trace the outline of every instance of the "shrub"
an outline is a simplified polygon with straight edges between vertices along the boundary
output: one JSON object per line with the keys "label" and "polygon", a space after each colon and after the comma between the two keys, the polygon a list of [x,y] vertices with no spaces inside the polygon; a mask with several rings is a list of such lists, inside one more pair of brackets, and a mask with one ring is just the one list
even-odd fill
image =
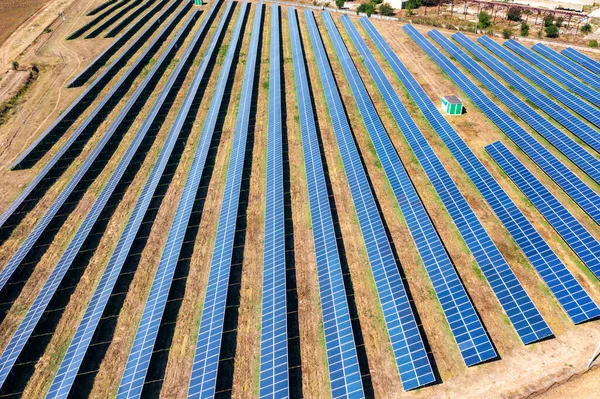
{"label": "shrub", "polygon": [[507,12],[507,19],[513,21],[520,21],[522,13],[522,11],[520,7],[510,7]]}
{"label": "shrub", "polygon": [[513,30],[510,28],[504,28],[503,33],[503,38],[506,39],[510,39],[513,35]]}
{"label": "shrub", "polygon": [[550,38],[555,38],[559,37],[559,28],[555,25],[554,24],[547,26],[545,29],[546,36]]}
{"label": "shrub", "polygon": [[375,6],[371,3],[361,3],[357,9],[357,13],[361,13],[359,12],[365,13],[369,18],[375,11]]}
{"label": "shrub", "polygon": [[521,24],[520,31],[521,36],[527,36],[529,35],[529,31],[530,27],[527,23],[524,22]]}
{"label": "shrub", "polygon": [[12,66],[13,70],[18,70],[19,68],[19,63],[16,61],[12,61]]}
{"label": "shrub", "polygon": [[581,32],[587,34],[591,32],[592,31],[592,27],[591,24],[587,23],[581,27]]}
{"label": "shrub", "polygon": [[336,6],[340,9],[342,9],[344,7],[345,1],[343,0],[335,0]]}
{"label": "shrub", "polygon": [[481,11],[478,15],[478,26],[480,29],[484,29],[488,28],[491,24],[491,22],[490,15],[485,11]]}
{"label": "shrub", "polygon": [[547,27],[553,24],[554,20],[554,19],[553,15],[547,14],[549,15],[544,16],[543,23],[544,21],[544,27]]}
{"label": "shrub", "polygon": [[592,48],[597,48],[598,46],[598,41],[594,39],[595,40],[591,40],[588,42],[588,46]]}
{"label": "shrub", "polygon": [[555,24],[557,27],[561,27],[564,21],[564,18],[560,17],[559,16],[556,20]]}
{"label": "shrub", "polygon": [[394,13],[394,8],[389,5],[391,4],[387,3],[382,3],[379,7],[379,14],[380,14],[384,16],[392,16]]}

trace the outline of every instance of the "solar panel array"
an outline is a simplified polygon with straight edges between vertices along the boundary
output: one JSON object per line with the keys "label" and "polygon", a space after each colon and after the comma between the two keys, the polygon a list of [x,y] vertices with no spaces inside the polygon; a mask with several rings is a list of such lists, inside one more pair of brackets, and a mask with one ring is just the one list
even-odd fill
{"label": "solar panel array", "polygon": [[[130,50],[145,43],[148,39],[155,31],[156,27],[164,21],[180,4],[177,0],[172,0],[167,8],[152,21],[146,28],[141,28],[169,1],[162,1],[137,20],[135,24],[129,28],[126,32],[121,35],[105,50],[84,68],[71,82],[67,84],[67,87],[80,87],[91,77],[122,47],[133,37],[135,33],[140,33],[135,39],[117,58],[118,59],[125,55],[134,55]],[[125,64],[120,62],[117,69],[113,69],[113,74]],[[94,82],[99,81],[96,78]],[[61,117],[65,114],[62,112]],[[114,62],[110,65],[115,65]]]}
{"label": "solar panel array", "polygon": [[[165,246],[163,250],[150,292],[134,340],[117,394],[118,398],[140,397],[163,314],[191,213],[211,142],[229,74],[233,58],[240,36],[240,32],[243,24],[247,3],[243,2],[223,63],[221,71],[195,154],[175,215],[170,228]],[[226,22],[233,5],[232,1],[228,1],[207,52],[212,52],[226,26]],[[181,129],[185,121],[185,117],[194,100],[194,97],[187,97],[173,128]],[[202,61],[210,62],[207,57]]]}
{"label": "solar panel array", "polygon": [[[560,70],[550,63],[547,63],[555,72],[559,76],[563,79],[568,79],[573,84],[577,84],[585,87],[586,84],[596,89],[600,89],[600,77],[585,69],[565,56],[560,54],[541,43],[538,43],[532,46],[533,50],[542,55],[581,80],[577,81],[569,75]],[[600,103],[594,103],[599,105]]]}
{"label": "solar panel array", "polygon": [[351,88],[359,110],[385,173],[397,200],[405,220],[446,318],[466,365],[471,366],[495,358],[497,355],[466,291],[422,202],[405,169],[381,121],[336,27],[330,15],[325,12],[324,17],[326,26]]}
{"label": "solar panel array", "polygon": [[552,332],[502,255],[462,194],[417,126],[363,40],[347,16],[343,16],[342,20],[354,44],[357,48],[362,58],[400,129],[425,172],[464,240],[522,341],[527,344],[552,336]]}
{"label": "solar panel array", "polygon": [[[111,25],[118,20],[127,13],[133,9],[141,4],[141,0],[135,0],[125,7],[124,7],[104,21],[93,30],[85,36],[85,39],[89,39],[94,38],[100,35],[107,27]],[[131,13],[133,14],[140,12],[143,8],[152,4],[156,0],[147,0],[143,5],[143,7],[137,8],[139,9]]]}
{"label": "solar panel array", "polygon": [[78,38],[81,36],[87,31],[105,18],[116,10],[122,7],[133,0],[121,0],[120,2],[115,4],[111,7],[90,21],[86,23],[72,33],[67,38],[67,40],[73,40]]}
{"label": "solar panel array", "polygon": [[[361,22],[424,115],[473,183],[532,264],[573,322],[578,323],[592,319],[600,315],[600,310],[581,286],[540,235],[504,191],[458,134],[443,116],[415,79],[401,62],[367,18],[362,18]],[[429,51],[433,46],[409,24],[403,28],[435,61],[439,52]],[[448,74],[453,73],[453,69],[445,70]]]}
{"label": "solar panel array", "polygon": [[[67,398],[108,302],[146,212],[165,169],[170,156],[181,131],[179,127],[170,131],[147,181],[138,199],[104,271],[89,304],[61,363],[46,398]],[[183,68],[192,54],[192,50],[205,34],[209,26],[209,22],[220,3],[215,1],[212,7],[208,10],[201,25],[176,66],[137,134],[134,140],[88,214],[76,236],[90,234],[82,231],[83,227],[93,222],[91,218],[97,218],[109,197],[116,187],[132,158],[135,146],[139,146],[142,137],[146,135],[170,94],[170,90],[178,79],[187,72]],[[193,98],[204,75],[212,52],[207,50],[186,97]],[[187,117],[187,110],[183,108],[185,112],[183,118]]]}
{"label": "solar panel array", "polygon": [[[600,127],[600,115],[598,115],[596,108],[585,101],[581,98],[565,89],[515,54],[514,52],[522,56],[530,62],[536,61],[539,65],[549,64],[539,56],[520,44],[512,40],[506,41],[503,45],[514,51],[513,53],[484,35],[477,40],[491,51],[548,93],[549,95],[558,100],[582,117],[597,127]],[[579,86],[578,90],[571,88],[573,91],[584,98],[586,92],[590,93],[593,91]]]}
{"label": "solar panel array", "polygon": [[595,73],[600,75],[600,62],[597,61],[581,53],[574,49],[569,47],[570,48],[563,49],[560,53],[564,55],[575,61],[589,70]]}
{"label": "solar panel array", "polygon": [[[489,67],[497,73],[530,101],[563,126],[569,130],[596,151],[600,153],[600,139],[595,129],[574,115],[555,101],[554,98],[564,103],[569,100],[567,95],[563,92],[551,92],[552,98],[539,90],[529,83],[506,65],[501,62],[479,46],[475,44],[463,35],[458,33],[451,36],[468,50],[475,55]],[[524,68],[530,68],[526,63],[499,45],[492,41],[487,46],[514,58],[516,63]],[[480,42],[486,44],[487,40]],[[538,81],[538,84],[544,82]]]}
{"label": "solar panel array", "polygon": [[[533,128],[594,180],[600,184],[600,160],[583,148],[576,142],[550,122],[546,117],[542,116],[504,86],[494,77],[447,38],[434,29],[429,35],[486,86],[500,100]],[[491,58],[489,54],[480,47],[476,45],[463,35],[454,34],[455,39],[480,59]],[[541,97],[539,102],[545,102]]]}
{"label": "solar panel array", "polygon": [[595,221],[600,224],[600,195],[595,192],[572,171],[568,168],[540,143],[536,140],[478,88],[468,77],[455,68],[453,64],[434,47],[430,44],[425,50],[429,53],[435,53],[435,60],[444,71],[453,70],[449,74],[454,81],[489,118],[514,142]]}
{"label": "solar panel array", "polygon": [[317,269],[330,384],[333,398],[364,398],[363,387],[350,316],[333,222],[320,151],[308,82],[307,74],[296,12],[293,7],[288,7],[288,19],[296,88],[306,176]]}
{"label": "solar panel array", "polygon": [[[178,43],[186,37],[177,34],[167,47],[165,51],[127,102],[104,135],[78,169],[74,175],[45,213],[40,219],[25,240],[0,273],[0,289],[4,288],[11,277],[33,249],[40,238],[57,215],[72,193],[76,191],[80,182],[84,181],[88,171],[92,170],[96,160],[102,155],[104,149],[118,130],[121,123],[129,116],[129,112],[134,106],[148,85],[155,79],[155,74],[159,78],[161,72],[171,59]],[[61,151],[42,171],[14,203],[26,201],[27,197],[23,194],[32,191],[28,188],[42,183],[43,176],[50,171],[49,165],[54,165],[54,159],[58,162],[59,155],[65,153]],[[198,15],[197,11],[189,17],[181,31],[186,31],[192,27]],[[77,247],[74,251],[73,257],[84,242],[84,237],[77,236],[74,241],[78,241]],[[165,39],[160,33],[159,38]],[[169,24],[164,29],[169,30]],[[91,229],[93,223],[87,227]],[[170,21],[174,25],[176,21]]]}
{"label": "solar panel array", "polygon": [[596,277],[600,279],[600,244],[590,233],[538,179],[500,142],[496,142],[485,147],[490,156],[498,163],[508,176],[527,197],[584,263]]}
{"label": "solar panel array", "polygon": [[353,136],[325,49],[312,11],[307,9],[305,16],[329,111],[357,216],[387,328],[392,348],[404,390],[410,390],[435,382],[435,377],[400,274],[372,191]]}
{"label": "solar panel array", "polygon": [[[237,215],[245,157],[257,57],[262,21],[262,5],[260,1],[256,6],[243,84],[229,164],[217,229],[206,291],[202,306],[202,312],[188,392],[188,398],[209,398],[214,397],[216,386],[218,366],[224,325],[227,296],[236,228]],[[240,13],[240,19],[245,12],[244,4]]]}
{"label": "solar panel array", "polygon": [[[19,157],[9,168],[14,169],[23,168],[36,161],[47,151],[46,147],[56,142],[76,120],[79,115],[83,112],[96,93],[102,89],[114,75],[123,62],[128,60],[130,48],[137,48],[138,44],[135,40],[85,90],[67,109],[63,111],[53,124],[44,131]],[[54,165],[75,142],[96,117],[100,114],[106,106],[116,99],[121,87],[126,85],[139,73],[148,60],[146,58],[149,53],[157,50],[164,41],[163,35],[157,35],[119,80],[88,115],[62,146],[61,148],[44,167],[18,198],[0,217],[0,226],[3,226],[6,221],[16,208],[31,191],[42,177],[46,175]],[[189,3],[181,7],[178,13],[171,21],[178,20],[186,14],[190,8]],[[155,29],[161,24],[152,24],[150,28]],[[164,32],[165,28],[160,32]]]}
{"label": "solar panel array", "polygon": [[[509,48],[529,62],[550,76],[549,77],[541,73],[530,65],[527,66],[541,76],[543,80],[549,82],[555,90],[566,92],[567,90],[559,85],[554,81],[550,77],[553,78],[582,98],[587,100],[594,104],[600,104],[600,93],[591,89],[553,64],[543,57],[517,42],[511,39],[505,42],[504,45]],[[589,104],[584,103],[580,98],[573,96],[581,104],[587,105],[589,111]]]}
{"label": "solar panel array", "polygon": [[286,285],[284,187],[283,182],[282,105],[281,66],[282,58],[280,50],[280,8],[275,2],[271,7],[269,91],[266,187],[266,194],[263,271],[262,309],[260,360],[260,373],[259,394],[261,398],[289,397],[287,307]]}
{"label": "solar panel array", "polygon": [[[95,203],[96,207],[92,208],[90,217],[85,219],[81,226],[56,265],[7,346],[0,358],[2,362],[0,366],[0,386],[4,383],[9,373],[45,311],[58,288],[63,278],[69,269],[99,216],[111,195],[107,195]],[[67,186],[36,225],[25,241],[13,256],[0,274],[0,286],[5,287],[12,275],[22,263],[37,241],[53,219],[83,176],[93,163],[88,159],[79,169],[71,182]],[[158,70],[163,62],[168,61],[166,55],[170,50],[166,49],[165,57],[160,59],[153,70],[148,74],[148,78]],[[179,37],[175,37],[168,47],[175,47]],[[188,24],[193,24],[195,15],[188,20]],[[127,104],[122,112],[126,113],[127,108],[131,104]],[[97,152],[91,155],[97,155],[100,149],[96,148]],[[118,173],[125,173],[121,169]],[[144,89],[141,84],[140,90]]]}

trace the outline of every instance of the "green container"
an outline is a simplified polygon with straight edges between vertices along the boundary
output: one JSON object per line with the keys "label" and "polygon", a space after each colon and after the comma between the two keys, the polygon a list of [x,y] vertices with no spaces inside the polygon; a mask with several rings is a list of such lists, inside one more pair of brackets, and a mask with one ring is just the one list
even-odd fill
{"label": "green container", "polygon": [[462,102],[457,96],[444,96],[442,99],[442,107],[448,115],[461,115],[463,111],[463,107]]}
{"label": "green container", "polygon": [[203,4],[202,0],[194,0],[194,4],[197,6],[199,6],[203,5]]}

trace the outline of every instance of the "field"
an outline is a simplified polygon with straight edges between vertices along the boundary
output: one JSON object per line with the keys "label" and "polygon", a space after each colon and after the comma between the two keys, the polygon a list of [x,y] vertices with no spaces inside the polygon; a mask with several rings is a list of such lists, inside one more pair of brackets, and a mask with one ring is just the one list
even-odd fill
{"label": "field", "polygon": [[[403,392],[376,286],[331,117],[303,9],[297,8],[299,25],[336,240],[366,397],[384,398],[600,398],[599,366],[586,367],[600,340],[600,319],[574,325],[420,109],[354,15],[351,19],[416,124],[551,329],[554,337],[524,346],[379,91],[365,63],[336,13],[331,14],[382,122],[496,350],[498,358],[470,367],[466,367],[369,133],[320,12],[314,14],[356,144],[411,299],[436,376],[436,384]],[[142,393],[142,397],[183,398],[187,396],[209,277],[234,141],[250,47],[256,2],[250,3],[237,48],[230,42],[242,4],[236,2],[216,46],[165,170],[124,265],[71,391],[73,397],[116,397],[121,380],[184,188],[229,51],[234,48],[232,65],[188,223],[174,271]],[[0,83],[0,104],[11,102],[0,130],[0,212],[5,212],[145,51],[144,45],[134,51],[66,130],[30,168],[9,170],[10,166],[124,50],[120,50],[81,87],[67,88],[67,84],[117,39],[104,38],[65,40],[71,33],[94,17],[85,15],[103,2],[48,1],[44,3],[21,3],[15,14],[1,14],[0,32],[15,31],[10,37],[0,36],[0,53],[5,66],[17,59],[24,71],[8,73]],[[145,60],[118,99],[85,134],[86,139],[49,181],[48,187],[13,226],[1,226],[0,270],[8,263],[113,124],[124,123],[93,166],[93,179],[84,179],[26,258],[8,288],[0,289],[0,348],[3,352],[127,150],[185,55],[213,3],[190,7]],[[0,398],[38,398],[46,395],[140,194],[166,143],[204,56],[211,51],[211,39],[225,11],[225,2],[219,6],[186,65],[131,165],[75,260],[13,369],[17,370],[0,389]],[[233,244],[216,390],[219,397],[251,398],[259,394],[266,188],[269,123],[270,56],[272,7],[266,2],[262,22]],[[315,244],[303,144],[287,5],[281,5],[283,154],[290,397],[331,398]],[[462,99],[467,113],[445,117],[595,302],[600,304],[600,283],[550,224],[486,152],[484,146],[501,140],[596,239],[600,240],[599,226],[474,104],[402,28],[399,22],[372,19],[373,24],[441,112],[441,96],[456,95]],[[514,113],[451,56],[442,50],[485,94],[598,194],[600,186]],[[144,80],[162,61],[161,57],[189,17],[199,8],[199,17],[164,61],[160,74],[123,123],[118,117]],[[553,120],[553,125],[599,159],[599,154]],[[530,101],[485,65],[480,64],[525,103]],[[147,43],[158,37],[173,13],[148,35]],[[36,66],[37,78],[26,85],[22,74]],[[415,26],[424,36],[431,28]],[[62,10],[67,20],[55,17]],[[160,1],[141,6],[150,9]],[[440,30],[447,38],[454,32]]]}

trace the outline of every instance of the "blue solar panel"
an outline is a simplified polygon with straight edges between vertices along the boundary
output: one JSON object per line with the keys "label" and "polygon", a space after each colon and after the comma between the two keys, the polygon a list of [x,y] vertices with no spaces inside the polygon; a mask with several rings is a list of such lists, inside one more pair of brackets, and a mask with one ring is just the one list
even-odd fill
{"label": "blue solar panel", "polygon": [[596,277],[600,279],[600,244],[590,233],[558,200],[500,141],[487,146],[486,150],[505,172],[508,176],[527,197],[584,263]]}
{"label": "blue solar panel", "polygon": [[[24,319],[18,328],[1,357],[0,370],[0,386],[2,385],[43,314],[66,273],[72,265],[76,257],[124,172],[129,161],[125,161],[114,173],[122,175],[112,180],[97,200],[48,278],[42,289],[29,309]],[[72,180],[58,197],[5,267],[0,274],[0,287],[4,287],[11,276],[19,266],[66,201],[92,164],[88,158],[76,173]],[[111,126],[107,135],[111,135],[135,101],[132,97],[119,116],[117,121]],[[166,54],[170,51],[168,49],[147,76],[148,81],[168,60]],[[141,137],[137,134],[136,141],[124,156],[133,157],[145,133]],[[106,142],[99,144],[90,158],[95,158],[102,147]],[[175,47],[178,38],[174,38],[168,47]],[[140,93],[147,83],[146,79],[139,87]],[[188,24],[193,24],[193,16],[188,20]]]}
{"label": "blue solar panel", "polygon": [[[127,222],[89,304],[63,359],[46,398],[67,398],[80,366],[91,342],[97,327],[135,238],[156,189],[166,167],[174,146],[182,129],[175,128],[171,130],[130,217]],[[84,225],[88,225],[87,219],[97,218],[127,167],[131,160],[134,150],[133,146],[139,146],[142,137],[146,135],[163,105],[168,98],[170,89],[181,76],[184,65],[192,53],[193,49],[204,35],[209,26],[208,22],[220,3],[216,1],[208,11],[200,27],[176,66],[136,136],[134,142],[125,155],[86,218],[76,236],[87,235],[90,231],[81,231]],[[206,52],[195,77],[187,96],[193,98],[204,75],[212,52]]]}
{"label": "blue solar panel", "polygon": [[[0,227],[4,226],[9,219],[29,198],[32,193],[40,186],[46,182],[46,176],[52,172],[54,168],[60,161],[64,161],[63,157],[69,156],[69,151],[73,145],[77,143],[80,136],[85,133],[87,128],[95,117],[96,115],[100,114],[105,105],[116,95],[121,85],[127,81],[128,77],[136,67],[144,59],[146,54],[154,47],[150,45],[138,58],[135,62],[97,106],[88,116],[54,156],[50,160],[20,194],[10,206],[4,211],[0,217]],[[85,161],[85,165],[89,165],[95,160],[114,132],[114,129],[106,132],[100,141]],[[168,32],[169,24],[157,35],[155,42],[158,43],[166,39],[166,33]],[[86,172],[85,166],[83,164],[79,169],[79,174]],[[188,19],[188,23],[198,15],[196,13]],[[176,24],[177,16],[169,22]],[[187,9],[183,8],[179,13],[187,13]],[[141,88],[135,93],[141,93]]]}
{"label": "blue solar panel", "polygon": [[[79,168],[75,174],[58,196],[44,215],[38,222],[20,247],[0,273],[0,290],[5,286],[15,271],[34,247],[36,243],[70,196],[77,188],[80,182],[85,179],[87,173],[94,164],[97,158],[101,155],[104,148],[109,142],[114,133],[118,131],[120,125],[128,115],[129,112],[134,106],[147,86],[153,79],[155,74],[160,73],[162,64],[169,62],[169,53],[176,49],[177,37],[171,41],[169,46],[125,105],[113,123],[93,150]],[[190,26],[194,23],[197,13],[187,20],[185,26]],[[78,237],[74,237],[76,241],[80,241],[73,255],[77,253],[79,247],[83,244],[83,240]],[[30,185],[35,185],[42,181],[37,179]],[[50,170],[44,168],[40,175]],[[91,230],[93,223],[89,227]]]}
{"label": "blue solar panel", "polygon": [[[362,18],[361,21],[409,92],[433,127],[508,231],[574,323],[580,323],[598,317],[600,310],[573,276],[523,214],[444,117],[429,98],[368,20]],[[452,79],[460,72],[449,62],[443,63],[444,58],[413,26],[405,25],[403,29],[436,61],[446,66],[442,68]]]}
{"label": "blue solar panel", "polygon": [[574,49],[569,47],[570,48],[563,49],[560,53],[564,55],[575,61],[589,70],[599,75],[600,75],[600,62],[597,61],[581,53]]}
{"label": "blue solar panel", "polygon": [[[246,148],[257,56],[262,22],[262,4],[260,1],[256,7],[242,90],[227,175],[218,224],[206,291],[202,307],[202,313],[187,398],[212,398],[215,393],[219,359],[225,316],[227,295],[236,227],[236,223]],[[240,18],[246,11],[242,8]]]}
{"label": "blue solar panel", "polygon": [[307,9],[305,15],[331,118],[342,160],[372,271],[393,351],[404,390],[414,389],[434,382],[435,378],[397,265],[363,165],[344,109],[344,105],[337,87],[312,11]]}
{"label": "blue solar panel", "polygon": [[326,12],[323,14],[326,26],[354,95],[358,107],[380,161],[392,188],[410,232],[437,296],[448,323],[467,366],[472,365],[495,358],[496,353],[459,277],[430,218],[397,153],[381,121],[336,27],[330,15]]}
{"label": "blue solar panel", "polygon": [[[596,151],[600,153],[600,138],[597,131],[592,127],[574,115],[554,100],[554,98],[564,103],[568,100],[564,92],[555,91],[551,92],[552,98],[543,93],[525,80],[507,66],[494,57],[488,52],[458,32],[452,36],[457,41],[475,55],[488,66],[514,87],[530,101],[559,123],[569,130]],[[482,43],[487,43],[488,47],[503,53],[509,57],[514,58],[515,65],[521,66],[524,68],[531,68],[528,64],[501,46],[494,42],[488,43],[487,37]],[[545,85],[547,91],[552,89],[549,85]],[[541,78],[536,84],[544,84]],[[530,76],[537,76],[537,72]]]}
{"label": "blue solar panel", "polygon": [[[82,103],[95,93],[103,89],[125,61],[126,57],[131,57],[130,51],[133,51],[141,45],[135,40],[94,80],[68,108],[64,110],[56,120],[11,164],[10,169],[18,168],[31,156],[39,151],[38,146],[50,139],[57,131],[64,130],[73,123],[68,120],[80,116]],[[157,44],[162,42],[164,38],[157,36],[118,81],[72,135],[59,151],[37,175],[43,177],[81,134],[94,117],[111,99],[118,92],[121,85],[128,80],[128,76],[135,71],[137,65],[143,62],[146,54]],[[38,181],[37,176],[15,202],[16,203],[26,194],[28,195]],[[0,226],[4,225],[13,204],[0,218]],[[177,14],[183,15],[188,12],[189,7],[183,5]],[[149,27],[154,30],[160,26],[158,20]],[[145,37],[143,32],[139,37],[142,41]],[[172,20],[178,19],[177,15]]]}
{"label": "blue solar panel", "polygon": [[[478,41],[544,90],[551,96],[558,100],[595,126],[600,128],[600,117],[596,108],[569,91],[562,87],[547,76],[504,47],[487,37],[483,36],[478,39]],[[523,57],[528,61],[540,67],[549,63],[540,56],[513,40],[509,40],[504,43],[504,45]],[[569,88],[585,99],[587,93],[595,92],[580,85]],[[600,103],[596,101],[595,105]]]}
{"label": "blue solar panel", "polygon": [[[562,80],[566,79],[574,85],[582,85],[585,89],[586,84],[596,89],[600,89],[600,77],[591,72],[564,56],[541,43],[538,43],[531,47],[535,51],[542,55],[573,75],[579,78],[580,80],[575,79],[571,76],[565,73],[551,64],[547,63],[557,76],[560,76]],[[599,105],[600,103],[597,102],[594,104]]]}
{"label": "blue solar panel", "polygon": [[[600,184],[600,160],[583,148],[576,142],[524,102],[503,85],[480,65],[468,56],[453,43],[437,31],[433,30],[428,34],[453,56],[501,100],[507,106],[552,144],[593,179]],[[492,58],[486,51],[472,42],[465,36],[461,34],[454,34],[455,39],[480,59]],[[539,98],[539,102],[545,102],[543,98]]]}
{"label": "blue solar panel", "polygon": [[484,113],[513,141],[552,179],[593,219],[600,224],[600,195],[595,192],[572,171],[568,168],[541,144],[536,140],[478,88],[474,83],[461,72],[455,68],[453,64],[425,39],[429,46],[424,48],[428,54],[435,53],[435,60],[445,71],[454,68],[455,70],[450,76]]}
{"label": "blue solar panel", "polygon": [[330,206],[312,106],[305,63],[296,12],[291,6],[288,10],[288,20],[289,26],[301,132],[314,243],[320,295],[331,392],[333,398],[363,398],[364,394],[352,327]]}
{"label": "blue solar panel", "polygon": [[466,243],[503,308],[524,344],[528,344],[551,336],[552,332],[496,246],[469,205],[404,106],[381,68],[347,16],[342,16],[343,22],[397,123],[413,151]]}
{"label": "blue solar panel", "polygon": [[288,362],[287,301],[286,295],[285,226],[283,173],[282,130],[281,66],[280,11],[277,3],[271,6],[270,49],[268,136],[267,151],[265,223],[264,242],[262,312],[260,360],[260,380],[259,393],[261,398],[289,397]]}
{"label": "blue solar panel", "polygon": [[[245,1],[240,11],[216,87],[188,177],[173,220],[169,232],[154,279],[128,359],[117,395],[118,398],[127,398],[140,396],[163,314],[185,234],[213,135],[232,61],[239,39],[247,4]],[[217,26],[216,31],[207,51],[212,52],[224,28],[233,3],[229,0]],[[187,112],[179,114],[175,124],[180,129],[185,122]],[[194,99],[186,97],[186,101],[181,110],[189,109]]]}

